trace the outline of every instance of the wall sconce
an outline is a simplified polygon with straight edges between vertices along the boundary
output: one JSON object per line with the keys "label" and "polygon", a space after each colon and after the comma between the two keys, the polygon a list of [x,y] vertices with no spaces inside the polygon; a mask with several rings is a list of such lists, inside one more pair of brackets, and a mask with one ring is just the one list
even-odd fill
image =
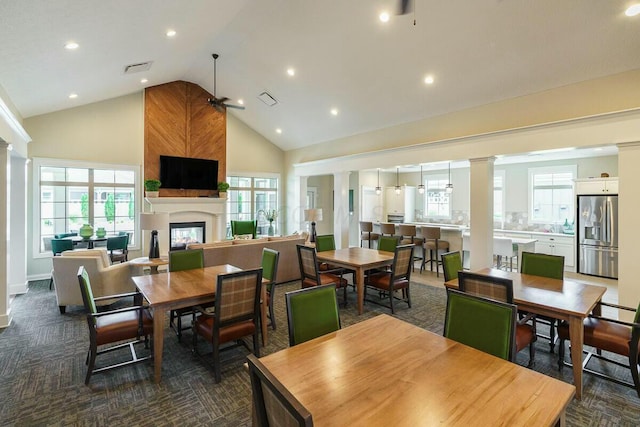
{"label": "wall sconce", "polygon": [[453,189],[453,185],[451,182],[451,164],[449,161],[449,171],[448,175],[449,175],[448,183],[445,188],[446,193],[452,193]]}
{"label": "wall sconce", "polygon": [[421,164],[420,167],[420,183],[418,186],[418,193],[420,194],[424,194],[425,190],[425,187],[423,179],[423,168]]}
{"label": "wall sconce", "polygon": [[396,177],[396,181],[395,192],[398,196],[401,192],[401,188],[399,184],[399,168],[397,168]]}
{"label": "wall sconce", "polygon": [[380,195],[381,194],[380,179],[380,170],[379,167],[377,172],[378,174],[378,180],[377,187],[375,189],[376,195]]}

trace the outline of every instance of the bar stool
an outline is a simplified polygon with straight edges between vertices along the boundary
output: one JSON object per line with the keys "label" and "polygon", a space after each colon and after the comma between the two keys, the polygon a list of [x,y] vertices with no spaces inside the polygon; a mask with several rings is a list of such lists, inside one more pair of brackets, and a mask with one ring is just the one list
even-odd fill
{"label": "bar stool", "polygon": [[441,236],[441,232],[440,227],[421,227],[422,235],[425,240],[423,251],[425,255],[423,258],[421,268],[421,272],[425,269],[426,259],[426,251],[429,251],[430,258],[428,262],[430,263],[430,270],[433,271],[433,263],[436,262],[436,276],[439,277],[439,266],[442,262],[438,260],[438,251],[449,252],[449,241],[440,240]]}
{"label": "bar stool", "polygon": [[496,268],[501,269],[502,265],[502,259],[506,258],[504,265],[504,269],[507,270],[508,265],[509,271],[513,271],[513,260],[514,256],[517,260],[518,255],[517,246],[514,248],[512,241],[512,239],[504,237],[494,237],[493,251],[496,258]]}
{"label": "bar stool", "polygon": [[381,223],[380,226],[381,237],[386,235],[390,236],[394,236],[395,234],[395,224],[393,223]]}
{"label": "bar stool", "polygon": [[424,250],[423,245],[424,239],[420,237],[417,237],[417,228],[415,225],[405,224],[399,224],[400,244],[403,245],[412,244],[421,248],[422,251],[421,256],[414,256],[413,261],[421,260],[424,264]]}
{"label": "bar stool", "polygon": [[368,221],[360,221],[361,241],[361,247],[363,247],[363,241],[368,240],[368,247],[371,248],[371,240],[378,241],[380,234],[378,233],[373,233],[373,223]]}

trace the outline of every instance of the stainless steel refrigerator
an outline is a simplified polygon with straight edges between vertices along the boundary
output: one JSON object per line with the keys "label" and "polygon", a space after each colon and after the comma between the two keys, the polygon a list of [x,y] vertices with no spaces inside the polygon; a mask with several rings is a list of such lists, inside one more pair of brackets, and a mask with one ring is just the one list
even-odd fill
{"label": "stainless steel refrigerator", "polygon": [[602,196],[580,195],[578,199],[578,272],[601,277],[618,278],[618,195]]}

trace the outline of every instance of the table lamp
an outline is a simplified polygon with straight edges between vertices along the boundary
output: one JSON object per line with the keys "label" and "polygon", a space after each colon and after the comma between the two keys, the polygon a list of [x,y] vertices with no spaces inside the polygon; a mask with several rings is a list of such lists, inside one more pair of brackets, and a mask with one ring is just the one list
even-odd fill
{"label": "table lamp", "polygon": [[310,242],[316,242],[316,221],[322,221],[323,217],[322,209],[307,209],[303,211],[305,216],[305,221],[311,221],[311,233]]}
{"label": "table lamp", "polygon": [[158,229],[166,229],[169,222],[169,213],[140,213],[140,228],[143,230],[151,230],[150,245],[148,259],[159,258]]}

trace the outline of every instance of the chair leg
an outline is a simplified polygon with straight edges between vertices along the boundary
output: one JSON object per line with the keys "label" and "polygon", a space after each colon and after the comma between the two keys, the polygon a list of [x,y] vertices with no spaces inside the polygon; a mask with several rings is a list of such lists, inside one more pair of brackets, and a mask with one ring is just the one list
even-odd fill
{"label": "chair leg", "polygon": [[629,364],[634,384],[639,398],[640,398],[640,377],[639,366],[640,358],[639,354],[637,350],[637,345],[635,348],[630,351],[629,358]]}
{"label": "chair leg", "polygon": [[[218,339],[214,336],[213,343],[213,350],[212,355],[213,353],[214,371],[214,382],[218,384],[221,380],[221,370],[220,366],[219,347]],[[257,339],[257,331],[255,335],[256,343]],[[257,345],[255,348],[257,349]]]}
{"label": "chair leg", "polygon": [[269,305],[268,310],[269,308],[269,315],[271,323],[272,329],[276,331],[276,323],[273,306],[274,302],[273,302],[275,294],[275,287],[276,286],[272,285],[271,290],[271,292],[269,296]]}
{"label": "chair leg", "polygon": [[253,335],[253,352],[255,356],[259,358],[260,356],[260,349],[258,337],[258,329],[256,329],[256,331]]}
{"label": "chair leg", "polygon": [[564,361],[565,343],[563,339],[559,340],[558,361],[558,368],[560,372],[563,369],[564,363]]}
{"label": "chair leg", "polygon": [[394,308],[394,289],[392,288],[391,287],[388,293],[390,298],[390,303],[391,313],[393,314],[395,313]]}
{"label": "chair leg", "polygon": [[535,347],[534,342],[531,342],[529,345],[529,362],[527,366],[528,367],[530,368],[533,367],[535,356]]}
{"label": "chair leg", "polygon": [[95,367],[95,362],[97,350],[97,347],[93,349],[93,345],[92,348],[88,351],[90,351],[90,355],[87,368],[87,372],[85,380],[85,385],[89,385],[90,378]]}
{"label": "chair leg", "polygon": [[176,326],[177,324],[176,332],[178,339],[179,343],[181,341],[182,333],[182,316],[180,313],[176,313]]}
{"label": "chair leg", "polygon": [[52,290],[54,282],[53,277],[51,277],[50,280],[49,286],[49,290]]}
{"label": "chair leg", "polygon": [[409,309],[410,307],[411,309],[411,302],[410,291],[410,287],[407,287],[406,290],[406,296]]}
{"label": "chair leg", "polygon": [[556,320],[554,319],[550,319],[550,334],[549,332],[550,340],[550,353],[554,353],[555,342],[556,336],[555,330]]}

